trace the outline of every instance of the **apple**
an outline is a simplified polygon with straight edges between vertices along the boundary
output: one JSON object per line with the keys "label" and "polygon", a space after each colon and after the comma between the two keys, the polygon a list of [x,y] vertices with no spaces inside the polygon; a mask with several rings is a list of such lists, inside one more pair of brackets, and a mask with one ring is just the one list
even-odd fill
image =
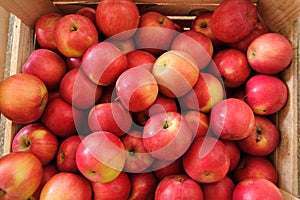
{"label": "apple", "polygon": [[192,30],[203,33],[204,34],[210,39],[215,49],[221,46],[222,42],[217,39],[214,35],[211,29],[211,20],[213,12],[204,12],[199,14],[198,14],[194,20],[192,22],[191,26],[191,30]]}
{"label": "apple", "polygon": [[43,168],[41,163],[39,159],[30,152],[14,152],[7,154],[0,158],[0,175],[1,179],[0,184],[0,199],[4,200],[23,199],[29,199],[34,193],[38,188],[42,180],[43,174]]}
{"label": "apple", "polygon": [[78,147],[80,143],[82,138],[78,135],[74,135],[66,138],[61,142],[59,149],[56,156],[56,163],[58,168],[61,172],[65,172],[78,173],[79,171],[77,167],[75,157],[76,159],[76,152]]}
{"label": "apple", "polygon": [[12,150],[13,152],[22,151],[29,152],[33,154],[41,161],[42,165],[46,165],[52,161],[55,157],[59,146],[57,137],[44,126],[41,123],[38,122],[34,123],[28,124],[23,127],[14,135],[12,143]]}
{"label": "apple", "polygon": [[79,109],[88,109],[95,105],[98,100],[100,99],[102,92],[102,88],[91,81],[84,73],[80,68],[76,68],[67,72],[62,79],[60,83],[59,89],[61,97],[67,102],[73,106]]}
{"label": "apple", "polygon": [[157,184],[157,181],[155,177],[152,172],[148,172],[146,173],[137,173],[129,174],[129,176],[131,183],[131,192],[128,198],[128,200],[150,200],[154,199],[154,195]]}
{"label": "apple", "polygon": [[115,82],[118,77],[121,73],[127,69],[127,58],[125,54],[119,50],[116,46],[111,43],[107,42],[101,42],[92,46],[87,50],[82,59],[81,68],[90,79],[95,83],[102,86],[107,86]]}
{"label": "apple", "polygon": [[240,41],[252,32],[258,20],[258,16],[256,7],[252,1],[246,0],[224,0],[214,11],[211,20],[211,28],[214,35],[217,39],[223,42],[228,43],[232,43]]}
{"label": "apple", "polygon": [[55,51],[57,50],[56,42],[54,36],[54,30],[58,20],[64,15],[57,13],[48,13],[40,16],[37,20],[34,27],[37,41],[40,47]]}
{"label": "apple", "polygon": [[256,115],[255,118],[255,123],[256,129],[246,138],[237,142],[237,144],[242,151],[248,154],[256,156],[266,156],[272,153],[276,148],[279,143],[280,137],[280,132],[278,128],[270,119],[264,116],[260,116]]}
{"label": "apple", "polygon": [[17,73],[8,77],[0,83],[0,112],[7,118],[17,123],[21,124],[25,124],[33,122],[39,119],[43,113],[47,104],[48,100],[48,91],[44,83],[38,78],[32,75],[28,74],[21,73]]}
{"label": "apple", "polygon": [[125,54],[128,54],[126,53],[131,52],[135,50],[136,48],[135,49],[135,44],[132,38],[130,38],[126,40],[120,40],[110,39],[110,38],[104,41],[109,42],[113,44],[121,51]]}
{"label": "apple", "polygon": [[217,182],[211,183],[202,184],[200,185],[202,189],[203,195],[203,199],[208,200],[216,200],[214,199],[223,200],[232,200],[233,191],[235,187],[235,185],[231,178],[230,178],[227,176],[226,175],[223,179]]}
{"label": "apple", "polygon": [[110,199],[127,200],[129,196],[131,189],[131,183],[127,173],[121,171],[120,175],[113,180],[109,182],[105,183],[95,182],[91,182],[92,187],[94,196],[92,197],[96,200],[106,200]]}
{"label": "apple", "polygon": [[136,131],[131,131],[124,135],[121,139],[124,145],[126,152],[126,162],[123,171],[133,173],[139,173],[143,172],[149,168],[152,164],[154,160],[154,159],[147,151],[144,146],[143,141],[143,136],[141,131],[134,130]]}
{"label": "apple", "polygon": [[268,180],[275,184],[277,184],[278,180],[278,175],[275,167],[273,163],[265,157],[259,156],[254,156],[246,155],[241,158],[241,159],[238,165],[234,171],[232,172],[232,176],[233,180],[237,183],[249,178],[263,178]]}
{"label": "apple", "polygon": [[86,17],[78,14],[67,14],[62,17],[58,20],[54,30],[54,35],[58,50],[66,57],[77,57],[81,58],[87,49],[94,44],[98,42],[98,33],[96,28],[92,21]]}
{"label": "apple", "polygon": [[92,7],[89,7],[85,6],[76,11],[76,14],[84,16],[88,18],[92,21],[95,26],[97,26],[96,21],[96,9]]}
{"label": "apple", "polygon": [[249,199],[249,196],[253,199],[278,200],[283,200],[283,197],[279,189],[276,185],[269,181],[265,179],[259,178],[255,178],[251,179],[247,179],[237,184],[233,192],[233,196],[232,200],[245,200]]}
{"label": "apple", "polygon": [[293,48],[290,42],[287,38],[282,35],[278,33],[266,33],[261,35],[251,42],[247,50],[247,55],[248,61],[251,67],[256,71],[260,73],[269,74],[276,74],[281,72],[287,68],[291,62],[293,57]]}
{"label": "apple", "polygon": [[56,89],[59,85],[60,81],[67,71],[67,68],[65,63],[63,59],[56,53],[50,50],[46,49],[36,49],[31,53],[29,57],[23,65],[22,68],[22,73],[25,73],[33,75],[41,79],[44,83],[49,91]]}
{"label": "apple", "polygon": [[250,76],[251,70],[250,66],[249,66],[247,58],[245,54],[239,50],[235,49],[223,49],[225,50],[221,50],[214,55],[213,60],[219,71],[223,82],[225,87],[230,88],[235,88],[242,85],[248,78]]}
{"label": "apple", "polygon": [[186,109],[197,110],[201,112],[206,113],[210,112],[213,106],[223,100],[224,96],[224,92],[223,83],[215,76],[211,74],[207,73],[200,73],[197,81],[195,85],[192,90],[185,95],[183,96],[179,99],[180,105],[182,105],[182,107]]}
{"label": "apple", "polygon": [[233,140],[240,140],[245,138],[249,136],[255,129],[255,117],[253,112],[250,106],[242,100],[234,98],[230,98],[223,100],[214,106],[211,111],[210,116],[210,126],[214,134],[222,139]]}
{"label": "apple", "polygon": [[128,68],[139,67],[144,67],[150,71],[151,72],[152,72],[152,68],[154,63],[156,59],[156,57],[154,57],[154,55],[146,51],[142,50],[140,50],[136,49],[136,50],[131,51],[126,54],[127,59],[128,63],[127,66]]}
{"label": "apple", "polygon": [[156,80],[150,71],[144,68],[138,67],[128,69],[121,74],[116,81],[116,94],[121,102],[127,110],[134,112],[138,112],[146,109],[152,105],[156,99],[158,94],[159,88]]}
{"label": "apple", "polygon": [[93,132],[82,139],[82,140],[77,149],[76,154],[76,164],[81,174],[89,180],[95,182],[106,183],[111,181],[118,177],[120,173],[121,173],[126,161],[126,155],[124,146],[121,140],[117,136],[112,133],[105,131],[100,131],[96,132]]}
{"label": "apple", "polygon": [[228,171],[229,173],[234,171],[239,163],[241,155],[241,152],[237,144],[235,143],[238,141],[228,140],[221,139],[220,141],[224,144],[228,151],[230,155],[230,166]]}
{"label": "apple", "polygon": [[201,137],[206,135],[208,131],[209,123],[209,119],[207,115],[201,112],[193,110],[190,110],[183,113],[183,115],[188,123],[193,133],[193,136],[196,137]]}
{"label": "apple", "polygon": [[184,118],[180,113],[176,112],[169,112],[165,113],[162,113],[151,116],[146,123],[143,130],[143,139],[144,145],[147,151],[153,156],[161,160],[165,160],[172,161],[177,159],[183,155],[187,151],[190,146],[192,142],[193,133],[192,132]]}
{"label": "apple", "polygon": [[155,200],[174,199],[182,199],[199,200],[203,200],[203,195],[202,190],[198,183],[185,175],[181,174],[176,174],[178,175],[171,175],[166,177],[158,183],[155,193]]}
{"label": "apple", "polygon": [[202,33],[192,30],[188,30],[190,31],[185,31],[177,35],[174,39],[171,45],[171,50],[179,50],[184,51],[188,53],[194,57],[198,64],[197,66],[200,70],[206,67],[211,60],[214,50],[212,42],[209,37]]}
{"label": "apple", "polygon": [[132,120],[131,115],[124,107],[120,102],[111,102],[109,103],[104,103],[98,104],[91,108],[88,115],[88,123],[89,127],[92,132],[99,131],[108,131],[118,136],[121,136],[128,132],[131,127],[132,123]]}
{"label": "apple", "polygon": [[138,49],[142,49],[157,55],[169,49],[173,39],[180,32],[177,32],[176,25],[168,16],[156,11],[149,11],[142,14],[140,18],[140,22],[138,28],[134,37],[134,40]]}
{"label": "apple", "polygon": [[46,183],[43,188],[40,195],[40,200],[51,200],[58,199],[71,200],[75,199],[82,200],[92,200],[92,191],[91,184],[86,179],[79,175],[67,172],[60,172],[51,177]]}
{"label": "apple", "polygon": [[152,170],[154,170],[153,172],[156,177],[160,180],[162,180],[164,177],[175,174],[183,174],[184,172],[184,171],[181,158],[180,158],[176,160],[171,162],[172,163],[165,164],[165,163],[158,160],[154,161],[154,163],[151,167]]}
{"label": "apple", "polygon": [[227,175],[230,165],[230,155],[224,144],[219,140],[210,136],[200,137],[195,139],[186,154],[182,157],[183,166],[185,171],[192,179],[197,181],[201,183],[210,183],[219,181],[223,179]]}
{"label": "apple", "polygon": [[183,51],[177,50],[171,50],[164,53],[158,57],[153,66],[152,72],[157,82],[159,87],[159,91],[164,95],[171,98],[174,98],[182,96],[191,90],[196,83],[199,76],[199,72],[197,62],[191,55]]}
{"label": "apple", "polygon": [[80,68],[81,64],[81,58],[72,57],[68,57],[67,59],[66,57],[66,63],[68,70],[70,70],[74,68]]}
{"label": "apple", "polygon": [[104,0],[100,1],[96,9],[96,22],[99,29],[106,37],[112,37],[119,40],[124,40],[128,39],[134,35],[139,24],[140,16],[138,8],[134,1],[130,0]]}
{"label": "apple", "polygon": [[282,80],[275,76],[262,74],[258,74],[253,76],[246,82],[245,91],[245,100],[252,109],[255,114],[264,115],[268,115],[273,114],[281,110],[286,104],[288,96],[288,90],[286,84]]}
{"label": "apple", "polygon": [[79,126],[81,121],[83,117],[82,112],[78,109],[75,108],[70,104],[65,101],[60,97],[58,97],[49,102],[41,118],[41,122],[54,134],[59,137],[61,137],[65,138],[71,135],[73,135],[77,133],[77,126]]}

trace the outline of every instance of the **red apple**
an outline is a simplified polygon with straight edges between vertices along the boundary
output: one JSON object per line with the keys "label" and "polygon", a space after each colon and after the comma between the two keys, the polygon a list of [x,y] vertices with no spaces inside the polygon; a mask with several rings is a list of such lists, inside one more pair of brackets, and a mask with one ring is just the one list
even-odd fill
{"label": "red apple", "polygon": [[54,30],[54,35],[58,50],[66,57],[77,57],[81,58],[87,49],[94,44],[98,42],[98,33],[96,28],[92,21],[86,17],[78,14],[67,14],[58,20]]}
{"label": "red apple", "polygon": [[144,67],[150,71],[151,73],[153,65],[156,59],[152,54],[146,51],[136,49],[136,50],[131,51],[126,54],[128,63],[127,66],[128,68],[139,67]]}
{"label": "red apple", "polygon": [[79,170],[85,177],[91,181],[95,182],[106,183],[111,181],[118,177],[122,170],[125,164],[126,160],[126,155],[124,146],[121,140],[117,136],[112,133],[104,131],[100,131],[98,132],[94,132],[84,137],[82,141],[79,145],[76,152],[76,163]]}
{"label": "red apple", "polygon": [[41,48],[44,48],[52,50],[57,50],[57,48],[54,36],[54,30],[58,20],[62,17],[62,14],[56,13],[48,13],[40,16],[37,20],[35,24],[35,28],[36,38],[38,43]]}
{"label": "red apple", "polygon": [[288,90],[286,84],[282,80],[275,76],[269,75],[260,74],[253,76],[246,82],[245,95],[245,100],[250,106],[253,110],[254,113],[261,115],[268,115],[273,114],[281,110],[285,105],[287,101],[288,95]]}
{"label": "red apple", "polygon": [[176,160],[171,162],[172,163],[164,164],[166,163],[159,161],[161,160],[156,160],[152,166],[151,167],[156,177],[160,180],[161,180],[165,177],[170,175],[179,174],[183,174],[184,172],[184,171],[181,158],[180,158]]}
{"label": "red apple", "polygon": [[76,14],[84,16],[88,18],[92,21],[95,26],[97,25],[96,22],[96,9],[92,7],[87,7],[85,6],[76,11]]}
{"label": "red apple", "polygon": [[196,83],[198,79],[199,75],[199,71],[198,69],[196,60],[189,54],[183,51],[177,50],[172,50],[166,52],[159,56],[155,62],[153,67],[152,72],[159,86],[160,92],[166,96],[173,98],[182,96],[191,90]]}
{"label": "red apple", "polygon": [[236,49],[225,49],[216,53],[213,58],[213,61],[217,67],[219,71],[223,81],[225,87],[230,88],[235,88],[242,85],[248,78],[251,72],[251,69],[248,63],[246,55],[242,52]]}
{"label": "red apple", "polygon": [[188,123],[193,133],[194,138],[195,137],[199,137],[206,136],[208,130],[209,124],[209,119],[207,115],[201,112],[193,110],[189,110],[182,114]]}
{"label": "red apple", "polygon": [[138,112],[146,109],[152,105],[156,99],[159,91],[158,85],[156,80],[150,71],[144,68],[137,67],[128,69],[119,76],[116,82],[116,93],[119,99],[126,109],[133,112]]}
{"label": "red apple", "polygon": [[266,156],[272,153],[275,149],[279,143],[280,138],[280,134],[279,130],[273,122],[269,119],[267,117],[255,115],[255,123],[256,129],[246,138],[237,142],[238,145],[241,150],[246,153],[251,155],[258,156]]}
{"label": "red apple", "polygon": [[42,180],[43,174],[43,168],[41,163],[38,158],[31,153],[27,152],[14,152],[5,155],[0,158],[0,175],[1,179],[0,184],[0,199],[3,200],[28,199],[31,197],[38,188]]}
{"label": "red apple", "polygon": [[194,57],[197,62],[197,66],[200,70],[206,67],[211,60],[214,50],[212,42],[209,37],[202,33],[193,30],[189,30],[181,33],[175,37],[171,45],[171,49],[174,50],[179,50],[184,51],[188,53]]}
{"label": "red apple", "polygon": [[217,182],[211,183],[201,184],[201,186],[203,194],[203,199],[208,200],[217,200],[215,199],[222,200],[232,200],[233,191],[235,187],[235,185],[233,181],[227,176],[226,175],[223,179]]}
{"label": "red apple", "polygon": [[73,106],[79,109],[86,109],[90,108],[95,105],[96,102],[100,99],[102,92],[102,88],[91,81],[84,73],[80,68],[76,68],[71,70],[61,79],[60,86],[59,88],[61,97],[67,102]]}
{"label": "red apple", "polygon": [[59,146],[57,137],[44,126],[41,124],[37,122],[37,123],[28,124],[23,127],[14,135],[12,143],[12,150],[13,152],[22,151],[29,152],[33,154],[41,161],[42,165],[46,165],[52,161],[55,157]]}
{"label": "red apple", "polygon": [[125,54],[128,54],[126,53],[131,52],[135,50],[136,48],[135,49],[135,44],[132,38],[130,38],[126,40],[120,40],[110,39],[112,40],[108,39],[104,41],[109,42],[113,44],[121,51]]}
{"label": "red apple", "polygon": [[153,156],[161,160],[165,160],[172,161],[177,159],[183,155],[187,151],[191,144],[192,140],[193,134],[187,123],[182,115],[176,112],[168,112],[166,113],[162,113],[151,116],[144,126],[143,133],[143,139],[144,145],[147,151]]}
{"label": "red apple", "polygon": [[287,38],[282,35],[278,33],[265,33],[253,40],[250,44],[247,50],[247,56],[250,66],[256,71],[260,73],[269,74],[276,74],[283,71],[288,67],[292,60],[293,56],[293,48],[290,42]]}
{"label": "red apple", "polygon": [[126,152],[126,162],[123,171],[133,173],[140,173],[144,171],[150,167],[154,160],[154,158],[149,154],[145,148],[143,143],[142,132],[140,131],[131,131],[122,137],[121,139],[124,145]]}
{"label": "red apple", "polygon": [[69,71],[70,70],[74,68],[79,68],[81,65],[81,58],[72,57],[68,57],[67,59],[66,57],[66,63]]}
{"label": "red apple", "polygon": [[255,119],[254,114],[250,106],[243,101],[235,98],[230,98],[223,100],[214,106],[211,111],[210,116],[210,126],[215,135],[222,139],[233,140],[238,140],[243,139],[249,136],[255,129]]}
{"label": "red apple", "polygon": [[230,165],[230,155],[225,146],[222,142],[215,138],[208,136],[204,137],[196,138],[195,139],[191,146],[187,152],[182,158],[183,166],[185,171],[192,179],[197,181],[201,183],[210,183],[219,181],[223,179],[227,175]]}
{"label": "red apple", "polygon": [[56,162],[58,169],[62,172],[68,172],[75,173],[79,172],[78,168],[77,167],[75,158],[77,149],[81,141],[81,137],[78,135],[74,135],[66,138],[61,142],[59,149],[56,156]]}
{"label": "red apple", "polygon": [[214,10],[211,21],[211,27],[212,31],[216,38],[223,42],[228,43],[232,43],[237,42],[243,39],[253,31],[258,19],[257,9],[253,2],[246,0],[225,0]]}
{"label": "red apple", "polygon": [[82,58],[82,62],[81,67],[87,76],[95,83],[102,86],[107,86],[115,82],[118,77],[121,73],[127,69],[127,59],[126,55],[121,52],[118,48],[111,43],[107,42],[101,42],[96,44],[89,48]]}
{"label": "red apple", "polygon": [[127,173],[121,171],[120,175],[113,180],[109,182],[105,183],[93,182],[91,182],[94,196],[93,198],[99,200],[117,199],[120,200],[127,200],[129,196],[131,189],[131,183]]}
{"label": "red apple", "polygon": [[156,200],[175,199],[180,199],[199,200],[203,200],[203,195],[202,190],[198,183],[191,179],[185,175],[181,174],[177,174],[179,175],[171,175],[166,177],[158,183],[155,193],[155,198]]}
{"label": "red apple", "polygon": [[35,49],[30,55],[22,67],[22,73],[23,73],[31,74],[39,78],[43,81],[46,86],[48,90],[52,90],[56,89],[59,85],[60,81],[67,71],[67,69],[66,65],[64,61],[59,55],[52,51],[47,49]]}
{"label": "red apple", "polygon": [[84,178],[82,176],[71,173],[65,172],[60,172],[51,177],[46,183],[43,188],[40,195],[40,200],[52,200],[57,199],[72,200],[76,199],[81,200],[92,200],[92,191],[91,184]]}
{"label": "red apple", "polygon": [[129,176],[131,183],[131,192],[128,198],[128,200],[153,200],[155,191],[157,185],[157,181],[153,173],[149,172],[147,173],[137,173],[129,174]]}
{"label": "red apple", "polygon": [[239,163],[241,155],[241,152],[237,144],[236,145],[236,141],[228,140],[220,140],[225,146],[227,149],[230,155],[230,166],[228,172],[230,172],[234,171]]}
{"label": "red apple", "polygon": [[113,133],[118,136],[121,136],[128,132],[131,127],[132,123],[132,119],[130,114],[124,107],[121,103],[117,102],[112,102],[110,103],[103,103],[95,105],[90,111],[88,117],[88,123],[89,127],[92,132],[99,131],[108,131]]}
{"label": "red apple", "polygon": [[38,78],[34,76],[29,74],[18,73],[8,77],[0,83],[0,112],[7,118],[17,123],[24,124],[30,123],[38,120],[43,113],[45,109],[46,105],[48,101],[48,92],[46,87],[44,83]]}
{"label": "red apple", "polygon": [[252,198],[250,199],[254,199],[275,200],[283,200],[283,197],[279,189],[276,185],[269,181],[265,179],[259,179],[261,178],[255,179],[256,178],[252,179],[247,179],[239,183],[235,188],[233,192],[233,196],[232,200],[245,200],[249,199],[250,196]]}
{"label": "red apple", "polygon": [[251,156],[247,155],[247,156],[242,157],[236,169],[233,171],[232,176],[233,180],[237,183],[249,178],[263,178],[268,180],[275,184],[277,184],[278,179],[278,175],[274,165],[272,162],[265,157],[257,156]]}

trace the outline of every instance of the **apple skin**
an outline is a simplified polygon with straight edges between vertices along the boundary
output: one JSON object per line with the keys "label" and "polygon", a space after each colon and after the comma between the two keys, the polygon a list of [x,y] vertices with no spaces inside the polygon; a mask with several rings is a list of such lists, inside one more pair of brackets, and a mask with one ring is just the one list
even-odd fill
{"label": "apple skin", "polygon": [[141,15],[140,20],[139,26],[134,37],[135,42],[138,49],[142,49],[154,54],[157,55],[169,49],[172,42],[175,36],[179,33],[176,29],[176,25],[173,21],[163,14],[155,11],[149,11]]}
{"label": "apple skin", "polygon": [[245,200],[249,199],[249,196],[251,196],[251,199],[255,199],[276,200],[283,200],[283,197],[279,189],[276,185],[269,181],[265,179],[257,178],[259,179],[256,178],[252,179],[247,179],[237,184],[233,192],[233,200]]}
{"label": "apple skin", "polygon": [[126,152],[126,162],[123,171],[131,173],[139,173],[143,172],[151,166],[154,160],[154,158],[149,154],[145,148],[143,143],[142,132],[140,131],[130,131],[130,132],[123,136],[121,139],[124,145]]}
{"label": "apple skin", "polygon": [[210,183],[219,181],[223,179],[227,175],[230,165],[230,155],[224,144],[219,140],[209,136],[204,137],[196,138],[187,152],[182,159],[184,169],[187,174],[193,179],[201,183]]}
{"label": "apple skin", "polygon": [[121,140],[117,136],[112,133],[105,131],[98,131],[90,134],[83,138],[77,149],[76,154],[76,163],[79,170],[88,180],[95,182],[106,183],[111,181],[115,179],[121,172],[125,164],[126,160],[126,155],[124,146]]}
{"label": "apple skin", "polygon": [[226,0],[221,3],[214,11],[211,20],[211,27],[212,31],[216,38],[223,42],[228,43],[232,43],[240,41],[252,32],[258,20],[257,10],[255,5],[251,1],[247,0]]}
{"label": "apple skin", "polygon": [[127,59],[126,55],[122,52],[115,46],[111,43],[107,42],[100,42],[90,47],[83,56],[82,61],[81,68],[90,79],[95,83],[102,86],[106,86],[110,85],[115,82],[117,78],[121,73],[127,69]]}
{"label": "apple skin", "polygon": [[67,72],[61,80],[59,88],[60,94],[63,99],[70,104],[75,107],[79,109],[88,109],[95,105],[96,102],[100,99],[102,92],[102,88],[91,81],[84,73],[80,68],[76,68]]}
{"label": "apple skin", "polygon": [[183,166],[182,163],[182,159],[180,158],[167,164],[164,163],[159,160],[154,161],[154,163],[151,167],[151,169],[155,170],[153,172],[157,179],[162,180],[164,177],[175,174],[183,174],[184,172]]}
{"label": "apple skin", "polygon": [[166,52],[159,56],[155,62],[153,67],[152,72],[157,82],[159,87],[159,91],[164,95],[171,98],[174,98],[182,96],[190,91],[196,83],[198,79],[199,75],[199,71],[198,69],[196,60],[189,54],[183,51],[177,50],[171,50]]}
{"label": "apple skin", "polygon": [[158,183],[155,177],[152,172],[149,172],[145,173],[137,173],[129,174],[129,176],[131,183],[131,192],[128,198],[128,200],[152,200],[154,197],[155,190]]}
{"label": "apple skin", "polygon": [[137,67],[128,69],[121,74],[116,81],[116,93],[123,106],[130,111],[134,112],[138,112],[146,109],[152,105],[156,99],[158,94],[159,88],[156,80],[152,73],[144,68]]}
{"label": "apple skin", "polygon": [[203,200],[203,195],[202,190],[198,183],[193,180],[185,175],[181,174],[176,174],[178,175],[171,175],[166,177],[159,182],[156,189],[155,194],[155,200],[174,199],[182,199],[199,200]]}
{"label": "apple skin", "polygon": [[144,67],[150,71],[151,73],[152,71],[153,65],[156,59],[156,57],[150,53],[146,51],[136,49],[132,51],[127,53],[126,55],[128,63],[127,66],[128,68],[139,67]]}
{"label": "apple skin", "polygon": [[42,165],[46,165],[52,161],[55,158],[58,148],[59,145],[57,137],[44,126],[41,123],[37,122],[26,125],[19,130],[15,135],[12,142],[12,150],[13,152],[22,151],[29,152],[33,154],[41,161]]}
{"label": "apple skin", "polygon": [[109,42],[113,44],[121,51],[125,54],[128,54],[126,53],[131,52],[135,50],[136,48],[135,49],[135,44],[132,38],[131,38],[124,40],[115,40],[114,38],[110,38],[104,41]]}
{"label": "apple skin", "polygon": [[1,178],[0,185],[0,196],[1,200],[29,199],[34,193],[38,188],[42,180],[43,174],[43,168],[41,163],[38,158],[29,152],[13,152],[0,157],[0,174]]}
{"label": "apple skin", "polygon": [[131,114],[124,107],[120,102],[111,102],[109,103],[103,103],[95,105],[94,107],[90,109],[88,116],[88,123],[89,127],[92,132],[99,131],[108,131],[118,136],[121,136],[125,134],[131,128],[132,122]]}
{"label": "apple skin", "polygon": [[232,172],[232,176],[233,180],[237,183],[249,178],[263,178],[268,180],[275,184],[277,184],[278,180],[278,176],[277,172],[273,163],[265,157],[259,156],[254,156],[246,155],[241,158],[241,159],[238,165],[234,171]]}
{"label": "apple skin", "polygon": [[139,24],[140,18],[139,10],[134,1],[130,0],[102,0],[98,5],[96,9],[96,22],[99,29],[106,37],[112,37],[116,39],[123,40],[128,39],[134,35]]}
{"label": "apple skin", "polygon": [[76,14],[84,16],[88,18],[92,21],[95,26],[97,26],[96,21],[96,9],[91,7],[84,7],[80,8],[80,9],[76,11]]}
{"label": "apple skin", "polygon": [[212,54],[213,56],[214,50],[213,45],[209,37],[202,33],[192,30],[188,30],[190,31],[185,31],[177,35],[174,39],[171,45],[171,50],[179,50],[184,51],[188,53],[194,57],[198,64],[198,69],[200,70],[206,67],[211,60]]}
{"label": "apple skin", "polygon": [[129,196],[131,189],[131,183],[127,173],[121,171],[120,175],[113,180],[109,182],[105,183],[93,182],[91,182],[92,187],[94,196],[92,197],[96,200],[114,200],[118,199],[119,200],[127,200]]}
{"label": "apple skin", "polygon": [[245,53],[241,52],[240,50],[234,49],[225,49],[219,51],[214,55],[213,60],[216,66],[219,71],[223,81],[225,87],[230,88],[235,88],[242,85],[248,78],[250,76],[251,70]]}
{"label": "apple skin", "polygon": [[25,124],[33,122],[39,119],[43,113],[47,104],[48,100],[48,91],[44,83],[38,78],[34,76],[29,74],[18,73],[8,77],[0,83],[0,112],[7,118],[17,123],[21,124]]}
{"label": "apple skin", "polygon": [[59,147],[59,149],[56,156],[56,163],[58,168],[60,172],[65,172],[78,173],[79,171],[76,164],[76,152],[78,147],[80,143],[82,138],[78,135],[74,135],[66,138],[62,141]]}
{"label": "apple skin", "polygon": [[54,35],[54,31],[57,21],[64,15],[57,13],[48,13],[43,15],[38,18],[35,24],[35,28],[36,38],[38,43],[41,48],[45,48],[53,51],[57,51],[57,48]]}
{"label": "apple skin", "polygon": [[241,152],[237,144],[235,143],[238,141],[226,140],[221,140],[223,139],[219,140],[224,144],[228,151],[230,155],[230,166],[228,171],[229,173],[234,171],[239,163],[241,156]]}
{"label": "apple skin", "polygon": [[201,112],[193,110],[190,110],[183,113],[183,115],[188,123],[193,133],[193,136],[196,137],[201,137],[206,135],[208,130],[209,124],[209,119],[207,115]]}
{"label": "apple skin", "polygon": [[87,49],[94,44],[98,42],[98,32],[93,22],[86,17],[78,14],[67,14],[62,17],[58,20],[54,30],[54,35],[58,50],[66,57],[77,57],[81,58]]}
{"label": "apple skin", "polygon": [[162,113],[151,116],[146,123],[143,130],[143,139],[144,145],[146,149],[152,156],[161,160],[173,161],[177,159],[185,153],[191,145],[192,141],[193,134],[187,123],[184,118],[180,113],[176,112],[169,112],[165,113]]}
{"label": "apple skin", "polygon": [[211,111],[210,116],[210,126],[214,134],[222,139],[233,140],[240,140],[245,138],[249,136],[255,129],[255,117],[253,112],[249,105],[243,101],[235,98],[230,98],[223,100],[214,106]]}
{"label": "apple skin", "polygon": [[67,59],[66,57],[66,62],[68,70],[70,70],[76,68],[80,68],[81,64],[82,63],[81,58],[72,57],[68,57]]}
{"label": "apple skin", "polygon": [[286,84],[282,80],[275,76],[262,74],[258,74],[253,76],[246,82],[245,91],[245,100],[252,109],[255,114],[264,115],[268,115],[273,114],[281,110],[286,104],[288,97],[288,90]]}
{"label": "apple skin", "polygon": [[246,138],[237,142],[237,144],[242,151],[248,154],[255,156],[266,156],[272,153],[276,148],[279,143],[280,137],[280,132],[279,130],[273,122],[268,118],[264,116],[260,116],[256,115],[255,118],[255,123],[256,129]]}
{"label": "apple skin", "polygon": [[230,178],[227,176],[226,175],[223,179],[217,182],[212,183],[202,184],[200,185],[202,189],[203,195],[203,199],[208,200],[216,200],[214,199],[223,200],[232,200],[233,191],[235,187],[235,185],[231,178]]}
{"label": "apple skin", "polygon": [[293,57],[293,48],[290,42],[287,38],[282,35],[278,33],[266,33],[261,35],[251,42],[247,50],[247,55],[248,61],[251,67],[256,71],[260,73],[267,74],[276,74],[281,72],[287,68],[291,62]]}
{"label": "apple skin", "polygon": [[67,172],[60,172],[51,177],[46,183],[43,188],[40,195],[40,200],[51,200],[58,199],[71,200],[75,199],[82,200],[92,200],[92,191],[91,184],[86,179],[79,175]]}

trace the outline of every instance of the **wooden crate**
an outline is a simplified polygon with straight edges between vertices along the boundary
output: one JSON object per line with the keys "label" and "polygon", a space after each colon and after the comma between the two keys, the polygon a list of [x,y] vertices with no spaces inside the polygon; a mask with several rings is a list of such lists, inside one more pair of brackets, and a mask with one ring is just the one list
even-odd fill
{"label": "wooden crate", "polygon": [[[272,156],[274,163],[279,174],[279,186],[286,200],[294,200],[299,199],[300,191],[299,182],[299,168],[300,164],[299,151],[299,145],[300,139],[298,118],[299,120],[299,70],[299,32],[300,0],[252,0],[257,6],[261,20],[266,24],[270,31],[280,33],[287,37],[293,46],[294,52],[294,58],[289,68],[281,74],[287,85],[289,90],[289,98],[286,106],[276,117],[276,122],[281,132],[281,140],[280,144]],[[35,47],[35,41],[33,28],[37,18],[43,14],[52,12],[71,13],[84,6],[96,7],[99,1],[97,0],[84,0],[80,1],[64,0],[30,0],[26,1],[12,0],[2,0],[0,6],[0,81],[3,77],[5,63],[9,63],[10,67],[10,75],[19,72],[22,65],[28,57]],[[177,0],[135,0],[139,8],[141,13],[151,10],[159,11],[169,16],[180,23],[188,25],[198,12],[205,10],[214,10],[223,0],[191,0],[187,1]],[[6,119],[6,127],[4,133],[4,154],[9,153],[11,148],[11,142],[14,135],[20,126]],[[12,27],[13,32],[12,39],[12,53],[8,61],[6,55],[8,26],[10,13],[16,16]]]}

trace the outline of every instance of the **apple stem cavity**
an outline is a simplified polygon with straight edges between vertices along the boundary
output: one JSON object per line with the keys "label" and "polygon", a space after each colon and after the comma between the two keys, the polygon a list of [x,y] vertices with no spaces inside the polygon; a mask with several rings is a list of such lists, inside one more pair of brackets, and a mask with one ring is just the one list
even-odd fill
{"label": "apple stem cavity", "polygon": [[28,140],[25,140],[25,143],[26,147],[29,147],[31,144],[32,143]]}
{"label": "apple stem cavity", "polygon": [[2,189],[0,187],[0,197],[5,195],[7,193]]}
{"label": "apple stem cavity", "polygon": [[77,31],[78,30],[78,26],[76,24],[72,24],[72,28],[71,26],[70,31]]}
{"label": "apple stem cavity", "polygon": [[260,142],[261,139],[262,131],[259,127],[256,131],[256,136],[257,134],[256,141],[257,143]]}
{"label": "apple stem cavity", "polygon": [[166,129],[172,125],[172,122],[168,122],[168,121],[166,118],[164,121],[163,129]]}
{"label": "apple stem cavity", "polygon": [[203,22],[200,24],[200,27],[204,29],[205,28],[207,28],[207,23]]}

